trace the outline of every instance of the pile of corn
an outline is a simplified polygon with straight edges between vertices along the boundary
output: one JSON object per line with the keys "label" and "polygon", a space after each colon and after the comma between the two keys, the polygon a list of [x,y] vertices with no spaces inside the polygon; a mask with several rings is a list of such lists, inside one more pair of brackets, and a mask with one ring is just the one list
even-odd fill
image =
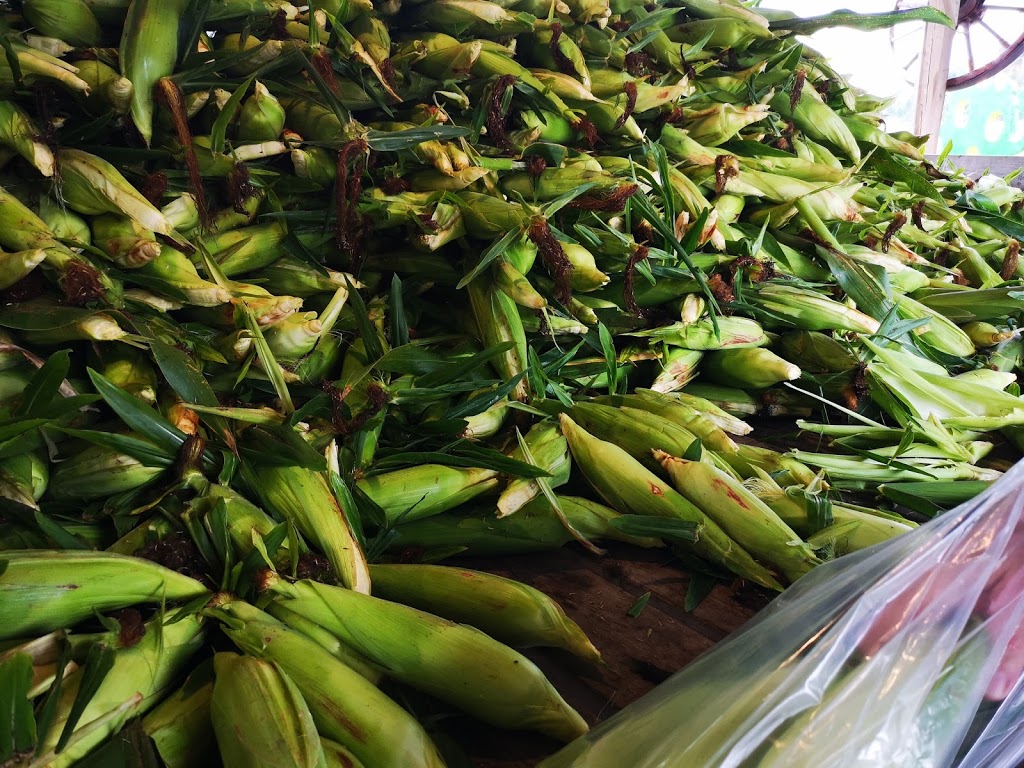
{"label": "pile of corn", "polygon": [[[920,138],[884,132],[880,102],[852,87],[794,35],[834,23],[879,24],[932,16],[928,10],[861,18],[842,13],[809,20],[759,14],[731,0],[515,0],[324,0],[303,8],[278,0],[28,0],[0,5],[0,593],[0,765],[208,765],[218,751],[225,766],[441,766],[458,748],[424,729],[449,705],[491,724],[572,740],[587,726],[516,647],[551,644],[595,661],[599,653],[550,599],[516,582],[430,562],[461,553],[500,555],[610,539],[671,548],[703,574],[690,589],[738,576],[777,591],[824,560],[894,537],[916,525],[892,507],[929,514],[971,497],[1000,474],[993,448],[1024,444],[1024,407],[1015,378],[1020,364],[1022,193],[998,177],[975,182],[924,160]],[[748,443],[746,417],[791,417],[821,448],[783,453]],[[844,491],[882,492],[858,507]]]}

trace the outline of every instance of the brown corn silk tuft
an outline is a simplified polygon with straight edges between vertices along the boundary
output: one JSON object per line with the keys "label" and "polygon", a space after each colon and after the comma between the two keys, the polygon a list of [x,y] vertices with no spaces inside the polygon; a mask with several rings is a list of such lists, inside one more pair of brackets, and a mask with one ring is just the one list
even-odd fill
{"label": "brown corn silk tuft", "polygon": [[648,76],[651,72],[651,66],[652,60],[649,54],[641,52],[634,52],[626,54],[624,62],[624,67],[628,74],[638,78]]}
{"label": "brown corn silk tuft", "polygon": [[236,163],[226,180],[227,194],[234,211],[244,215],[248,213],[245,207],[246,202],[258,192],[252,183],[248,167],[243,163]]}
{"label": "brown corn silk tuft", "polygon": [[507,90],[515,85],[516,79],[515,75],[503,75],[496,80],[492,88],[485,121],[488,135],[492,143],[505,152],[510,152],[515,149],[508,138],[506,116],[502,110],[502,106]]}
{"label": "brown corn silk tuft", "polygon": [[638,184],[623,184],[613,188],[597,190],[583,194],[571,201],[566,207],[570,209],[616,213],[624,210],[627,200],[639,190]]}
{"label": "brown corn silk tuft", "polygon": [[[363,220],[358,211],[358,203],[362,190],[362,175],[365,168],[367,144],[362,138],[347,142],[338,152],[335,186],[336,224],[336,244],[343,254],[347,255],[353,269],[358,271],[362,257],[364,234]],[[350,177],[349,165],[353,165]]]}
{"label": "brown corn silk tuft", "polygon": [[189,125],[183,92],[171,78],[165,77],[159,80],[155,88],[156,97],[169,111],[177,138],[184,151],[184,158],[189,180],[190,189],[195,198],[202,228],[207,229],[210,223],[210,217],[200,170]]}
{"label": "brown corn silk tuft", "polygon": [[1003,280],[1009,280],[1015,278],[1019,264],[1020,242],[1014,239],[1009,241],[1001,269],[1000,275]]}
{"label": "brown corn silk tuft", "polygon": [[888,253],[890,248],[892,239],[907,222],[907,216],[898,211],[888,225],[883,235],[881,243],[881,249],[883,253]]}
{"label": "brown corn silk tuft", "polygon": [[624,84],[624,90],[626,97],[626,105],[624,110],[613,126],[613,131],[617,130],[623,126],[632,114],[636,105],[638,94],[638,90],[637,86],[634,82],[630,81]]}
{"label": "brown corn silk tuft", "polygon": [[644,245],[638,245],[628,259],[623,282],[623,298],[626,310],[635,316],[642,318],[646,316],[646,311],[637,305],[635,297],[635,281],[637,264],[648,259],[649,249]]}
{"label": "brown corn silk tuft", "polygon": [[528,230],[528,236],[538,249],[538,253],[555,284],[555,299],[564,304],[568,304],[572,298],[571,280],[572,266],[560,243],[554,236],[546,219],[538,217],[532,221]]}
{"label": "brown corn silk tuft", "polygon": [[84,262],[76,259],[68,263],[59,278],[59,286],[68,304],[76,306],[82,306],[101,299],[104,293],[99,274],[95,268]]}
{"label": "brown corn silk tuft", "polygon": [[563,28],[560,23],[556,22],[550,26],[552,35],[549,46],[552,57],[557,68],[561,73],[572,76],[576,76],[578,74],[573,63],[561,50],[558,44],[563,33]]}

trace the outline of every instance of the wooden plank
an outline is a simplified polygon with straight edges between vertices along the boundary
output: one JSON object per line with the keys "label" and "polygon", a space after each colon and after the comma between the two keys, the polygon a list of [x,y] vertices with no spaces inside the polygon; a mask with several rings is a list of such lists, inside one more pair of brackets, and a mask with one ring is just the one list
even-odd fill
{"label": "wooden plank", "polygon": [[[952,155],[947,157],[946,164],[955,168],[963,168],[970,177],[977,178],[987,171],[987,172],[1000,176],[1006,176],[1024,168],[1024,157],[1016,156]],[[1011,185],[1024,189],[1024,174],[1020,174],[1011,181]],[[936,156],[928,156],[928,160],[934,160]]]}
{"label": "wooden plank", "polygon": [[[939,24],[926,24],[921,62],[915,119],[915,132],[920,135],[929,135],[926,151],[935,153],[938,149],[938,137],[945,97],[949,68],[950,53],[955,31]],[[930,0],[929,5],[941,11],[953,20],[957,19],[960,4],[959,0]]]}

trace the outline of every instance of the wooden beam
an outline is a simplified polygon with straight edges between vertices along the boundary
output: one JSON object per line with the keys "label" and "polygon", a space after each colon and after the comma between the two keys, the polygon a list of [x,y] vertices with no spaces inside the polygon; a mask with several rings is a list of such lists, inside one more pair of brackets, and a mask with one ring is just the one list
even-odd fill
{"label": "wooden beam", "polygon": [[[948,76],[950,55],[955,30],[938,24],[926,24],[918,89],[918,98],[915,119],[915,132],[919,135],[930,135],[926,151],[932,153],[938,152],[938,134],[940,129]],[[959,0],[929,0],[929,5],[938,9],[954,20],[957,19],[960,4]]]}

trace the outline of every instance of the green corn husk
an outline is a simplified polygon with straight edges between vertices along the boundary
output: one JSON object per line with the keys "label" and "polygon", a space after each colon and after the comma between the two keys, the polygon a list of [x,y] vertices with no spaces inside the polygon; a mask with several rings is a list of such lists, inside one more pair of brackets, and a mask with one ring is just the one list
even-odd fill
{"label": "green corn husk", "polygon": [[[781,590],[781,585],[742,548],[701,511],[616,445],[597,439],[580,428],[568,417],[563,414],[560,418],[562,429],[568,440],[574,459],[588,481],[606,501],[623,513],[663,516],[695,523],[698,527],[698,537],[694,547],[696,551],[714,562],[719,563],[738,575],[770,588]],[[605,471],[608,466],[617,467],[614,475]]]}
{"label": "green corn husk", "polygon": [[901,459],[901,464],[907,468],[899,468],[880,462],[860,457],[840,456],[800,451],[793,451],[789,455],[811,466],[826,470],[831,481],[837,488],[859,489],[874,488],[885,483],[912,482],[922,477],[921,470],[939,481],[959,481],[963,480],[991,482],[1001,476],[1000,472],[975,466],[971,464],[944,458],[924,459]]}
{"label": "green corn husk", "polygon": [[[0,459],[0,494],[31,507],[44,495],[49,484],[50,471],[49,463],[40,452],[32,450]],[[13,496],[8,494],[13,491],[17,494]]]}
{"label": "green corn husk", "polygon": [[0,251],[0,291],[8,288],[28,276],[33,270],[47,259],[47,252],[41,248],[10,253]]}
{"label": "green corn husk", "polygon": [[799,129],[813,139],[831,144],[838,148],[855,164],[860,162],[861,155],[859,146],[850,126],[824,102],[809,80],[801,90],[799,99],[794,108],[790,110],[790,94],[780,92],[771,101],[772,109],[794,122]]}
{"label": "green corn husk", "polygon": [[224,632],[243,651],[258,658],[276,663],[295,683],[307,704],[320,734],[347,747],[366,765],[407,766],[411,768],[443,768],[444,764],[430,738],[416,720],[368,681],[310,639],[282,624],[268,614],[242,601],[231,601],[221,607],[225,620]]}
{"label": "green corn husk", "polygon": [[762,328],[756,321],[736,316],[717,318],[720,334],[716,337],[715,330],[710,318],[705,318],[693,323],[676,323],[651,330],[632,333],[628,335],[654,339],[675,346],[698,351],[734,348],[761,347],[769,342]]}
{"label": "green corn husk", "polygon": [[127,78],[122,76],[113,68],[98,60],[83,60],[76,63],[79,77],[89,85],[90,91],[85,103],[96,112],[102,114],[110,111],[117,115],[126,115],[130,112],[134,91],[134,84]]}
{"label": "green corn husk", "polygon": [[286,112],[279,102],[262,83],[256,81],[253,93],[244,102],[237,123],[237,139],[241,142],[259,142],[276,140],[284,129],[286,120]]}
{"label": "green corn husk", "polygon": [[140,351],[123,344],[105,346],[95,352],[99,358],[93,367],[98,370],[116,386],[150,405],[156,402],[157,375],[148,357]]}
{"label": "green corn husk", "polygon": [[[398,536],[393,546],[431,553],[451,554],[464,551],[468,554],[485,556],[546,551],[559,548],[575,539],[563,525],[545,498],[536,498],[512,515],[497,519],[492,509],[469,516],[444,515],[418,520],[396,526]],[[589,539],[606,539],[623,541],[638,546],[648,548],[661,546],[660,540],[626,535],[609,522],[622,516],[608,507],[580,497],[558,496],[559,505],[573,529]]]}
{"label": "green corn husk", "polygon": [[369,593],[370,587],[369,574],[364,553],[356,538],[347,514],[334,494],[322,473],[296,466],[281,467],[261,467],[257,473],[246,472],[247,482],[268,508],[292,523],[327,556],[334,572],[343,584],[354,590]]}
{"label": "green corn husk", "polygon": [[61,197],[70,207],[83,214],[119,213],[127,216],[151,231],[171,237],[175,234],[167,219],[126,180],[114,166],[95,155],[75,149],[63,149],[58,152],[62,178]]}
{"label": "green corn husk", "polygon": [[783,335],[779,342],[779,351],[789,360],[795,363],[803,370],[813,373],[838,373],[853,369],[858,363],[856,356],[845,346],[834,338],[825,334],[813,331],[795,331]]}
{"label": "green corn husk", "polygon": [[379,685],[384,677],[383,671],[377,666],[315,622],[276,602],[272,602],[265,606],[266,611],[281,623],[307,637],[351,669],[375,685]]}
{"label": "green corn husk", "polygon": [[548,304],[546,299],[533,286],[525,275],[517,270],[507,257],[499,257],[495,262],[492,272],[492,278],[495,286],[518,305],[527,309],[539,310],[545,308]]}
{"label": "green corn husk", "polygon": [[[653,458],[652,450],[662,450],[674,456],[684,455],[697,438],[695,434],[686,428],[652,412],[620,403],[620,398],[609,398],[616,406],[587,402],[577,402],[568,413],[577,423],[597,438],[612,442],[624,450],[651,471],[661,472],[661,464]],[[725,463],[724,470],[730,471]]]}
{"label": "green corn husk", "polygon": [[465,438],[476,440],[494,436],[500,432],[508,417],[510,410],[509,406],[510,401],[503,399],[491,406],[481,413],[466,418],[466,427],[461,436]]}
{"label": "green corn husk", "polygon": [[[220,535],[215,529],[211,517],[218,506],[223,506],[224,529],[239,559],[246,557],[255,549],[254,533],[265,539],[278,524],[265,512],[228,486],[212,484],[204,490],[203,494],[190,502],[182,517],[187,523],[199,517],[213,539]],[[284,542],[276,553],[272,552],[268,553],[283,568],[290,562],[289,542]]]}
{"label": "green corn husk", "polygon": [[216,748],[216,738],[210,719],[210,703],[213,691],[212,664],[204,663],[195,669],[178,689],[159,704],[142,719],[142,727],[151,740],[163,764],[169,768],[186,768],[208,758]]}
{"label": "green corn husk", "polygon": [[414,520],[439,514],[498,487],[497,472],[490,470],[427,464],[368,476],[357,482],[358,487],[372,499],[384,512],[390,524]]}
{"label": "green corn husk", "polygon": [[[139,603],[158,603],[162,601],[193,600],[208,593],[200,582],[145,560],[108,553],[83,550],[18,550],[3,552],[4,571],[0,576],[0,615],[4,619],[0,629],[0,640],[67,627],[92,616],[95,611],[115,610]],[[75,581],[68,582],[71,572]]]}
{"label": "green corn husk", "polygon": [[23,251],[42,249],[46,252],[46,264],[58,272],[60,280],[68,279],[73,273],[79,280],[83,274],[96,279],[108,298],[115,298],[120,290],[105,274],[97,270],[88,260],[59,243],[53,233],[45,223],[16,197],[0,186],[0,247]]}
{"label": "green corn husk", "polygon": [[[119,59],[122,74],[134,85],[130,113],[134,124],[148,147],[153,135],[154,89],[160,79],[173,74],[178,54],[178,30],[188,5],[187,0],[132,0],[124,24],[120,42]],[[156,231],[162,231],[155,227],[150,227]]]}
{"label": "green corn husk", "polygon": [[293,165],[295,175],[300,178],[308,179],[324,187],[330,186],[335,180],[337,167],[335,159],[323,148],[310,146],[301,148],[292,149],[290,155]]}
{"label": "green corn husk", "polygon": [[81,737],[54,757],[53,752],[64,725],[71,714],[85,669],[77,670],[64,681],[49,735],[37,748],[39,756],[46,756],[45,765],[60,768],[72,765],[118,730],[132,716],[142,714],[153,707],[167,692],[204,641],[202,620],[191,614],[179,621],[163,623],[159,616],[146,624],[143,638],[136,645],[114,648],[113,665],[81,713],[80,725]]}
{"label": "green corn husk", "polygon": [[22,5],[22,11],[28,23],[44,35],[60,39],[74,46],[81,47],[90,47],[99,45],[102,37],[102,28],[85,0],[26,0]]}
{"label": "green corn husk", "polygon": [[[583,53],[573,39],[568,35],[560,34],[555,44],[561,56],[571,64],[573,71],[569,75],[578,81],[588,93],[590,89],[591,81],[587,64]],[[531,40],[529,51],[530,57],[540,66],[552,71],[559,69],[552,52],[552,42],[554,35],[553,30],[541,29],[536,31]]]}
{"label": "green corn husk", "polygon": [[[15,37],[8,36],[8,43],[21,69],[24,83],[29,85],[42,80],[55,80],[68,90],[76,93],[87,94],[89,90],[88,83],[76,76],[77,68],[56,57],[21,42]],[[0,65],[0,86],[4,94],[13,93],[17,84],[6,58]]]}
{"label": "green corn husk", "polygon": [[652,391],[663,393],[673,392],[683,388],[698,376],[700,362],[705,354],[701,351],[666,347],[662,359],[662,368],[655,379],[651,386]]}
{"label": "green corn husk", "polygon": [[57,239],[72,241],[76,246],[83,247],[91,245],[91,234],[89,224],[83,219],[65,208],[63,208],[50,197],[43,197],[39,203],[39,216]]}
{"label": "green corn husk", "polygon": [[777,567],[791,583],[821,562],[795,532],[775,512],[740,483],[711,465],[701,461],[689,461],[673,457],[663,452],[654,453],[669,474],[676,489],[718,523],[727,533],[756,557]]}
{"label": "green corn husk", "polygon": [[93,217],[91,222],[93,240],[96,246],[106,254],[117,266],[130,269],[139,267],[151,261],[161,254],[161,247],[153,233],[126,216],[108,213]]}
{"label": "green corn husk", "polygon": [[[558,740],[569,741],[587,731],[586,723],[559,695],[536,666],[523,656],[479,631],[402,605],[306,580],[289,584],[269,573],[264,585],[282,604],[317,622],[371,660],[387,668],[390,676],[455,705],[479,718],[499,727],[537,730]],[[467,664],[465,659],[476,659],[479,664]]]}
{"label": "green corn husk", "polygon": [[906,495],[915,496],[942,507],[952,507],[972,499],[991,485],[991,481],[984,480],[972,481],[968,480],[943,482],[910,480],[906,482],[894,482],[884,483],[878,486],[877,490],[883,496],[897,500]]}
{"label": "green corn husk", "polygon": [[800,368],[765,348],[750,348],[746,349],[723,349],[708,353],[703,362],[702,374],[715,383],[742,388],[759,389],[769,387],[780,382],[797,380],[801,375]]}
{"label": "green corn husk", "polygon": [[[543,479],[552,490],[563,485],[569,480],[571,462],[567,443],[564,437],[553,423],[541,422],[533,426],[523,438],[536,465],[549,472],[551,476]],[[542,493],[541,487],[536,480],[524,478],[516,478],[509,483],[498,498],[497,507],[499,518],[512,515]],[[527,460],[521,446],[516,446],[511,455],[515,459],[521,461]]]}
{"label": "green corn husk", "polygon": [[946,354],[967,357],[973,356],[976,351],[975,347],[969,336],[951,321],[938,312],[904,295],[896,297],[897,311],[902,319],[928,319],[927,325],[913,331],[924,344]]}
{"label": "green corn husk", "polygon": [[285,225],[279,221],[266,224],[259,224],[223,232],[203,239],[203,245],[218,263],[224,276],[233,277],[269,266],[275,262],[282,252],[282,245],[288,233]]}
{"label": "green corn husk", "polygon": [[474,627],[513,647],[549,646],[562,648],[592,662],[600,661],[600,654],[579,627],[567,617],[559,605],[544,594],[524,584],[497,576],[477,571],[434,565],[373,565],[371,571],[376,596]]}
{"label": "green corn husk", "polygon": [[692,115],[687,124],[687,131],[691,139],[699,144],[709,147],[717,147],[733,138],[743,129],[767,118],[769,114],[767,106],[758,104],[738,107],[728,104],[720,104],[711,108],[699,111]]}
{"label": "green corn husk", "polygon": [[122,340],[129,335],[110,314],[95,312],[79,318],[70,324],[58,327],[23,332],[22,336],[25,342],[31,345],[51,346],[64,344],[71,341],[112,342]]}
{"label": "green corn husk", "polygon": [[350,274],[325,268],[318,270],[301,260],[292,256],[284,255],[268,266],[249,275],[249,279],[259,284],[270,285],[286,294],[303,298],[325,293],[334,293],[340,288],[345,287],[350,283],[357,289],[363,285]]}
{"label": "green corn husk", "polygon": [[525,373],[527,360],[525,330],[515,302],[503,292],[490,285],[482,277],[474,280],[466,286],[481,343],[486,347],[512,342],[514,346],[492,361],[502,379],[506,380],[521,376],[521,380],[511,393],[513,398],[521,401],[526,399],[529,391]]}
{"label": "green corn husk", "polygon": [[141,274],[164,282],[178,293],[184,293],[190,304],[200,307],[216,307],[233,301],[231,292],[217,284],[201,278],[194,265],[185,254],[169,246],[161,245],[159,254],[153,259],[139,266],[136,270]]}
{"label": "green corn husk", "polygon": [[53,177],[55,169],[55,160],[52,152],[48,146],[38,139],[40,132],[33,124],[30,117],[12,101],[0,100],[0,145],[8,146],[24,158],[44,176]]}
{"label": "green corn husk", "polygon": [[321,742],[324,752],[324,764],[325,768],[365,768],[363,764],[357,759],[353,753],[342,745],[325,738],[321,738]]}
{"label": "green corn husk", "polygon": [[823,331],[830,330],[872,334],[876,333],[880,326],[877,320],[844,304],[831,300],[811,291],[775,283],[761,285],[754,291],[744,294],[744,298],[765,312],[770,320],[782,325],[809,331]]}
{"label": "green corn husk", "polygon": [[[180,232],[190,232],[199,226],[200,220],[197,201],[194,195],[187,193],[182,193],[163,206],[161,211],[172,227]],[[257,205],[262,198],[258,195],[254,195],[246,201],[246,206]],[[214,229],[224,228],[219,212],[214,217]],[[232,217],[239,217],[238,213],[233,208],[229,210]],[[243,221],[248,222],[247,218]]]}
{"label": "green corn husk", "polygon": [[1012,330],[1001,330],[990,323],[982,321],[974,321],[961,326],[976,348],[984,348],[993,347],[1016,337]]}
{"label": "green corn husk", "polygon": [[423,5],[418,16],[419,20],[429,28],[448,31],[455,30],[457,34],[484,37],[513,35],[531,30],[535,18],[527,14],[509,12],[500,5],[484,0],[435,0]]}
{"label": "green corn husk", "polygon": [[217,653],[214,658],[216,679],[210,704],[210,714],[217,737],[217,744],[225,768],[255,768],[286,765],[298,768],[315,768],[325,759],[313,718],[297,687],[279,666],[271,662],[232,653]]}

